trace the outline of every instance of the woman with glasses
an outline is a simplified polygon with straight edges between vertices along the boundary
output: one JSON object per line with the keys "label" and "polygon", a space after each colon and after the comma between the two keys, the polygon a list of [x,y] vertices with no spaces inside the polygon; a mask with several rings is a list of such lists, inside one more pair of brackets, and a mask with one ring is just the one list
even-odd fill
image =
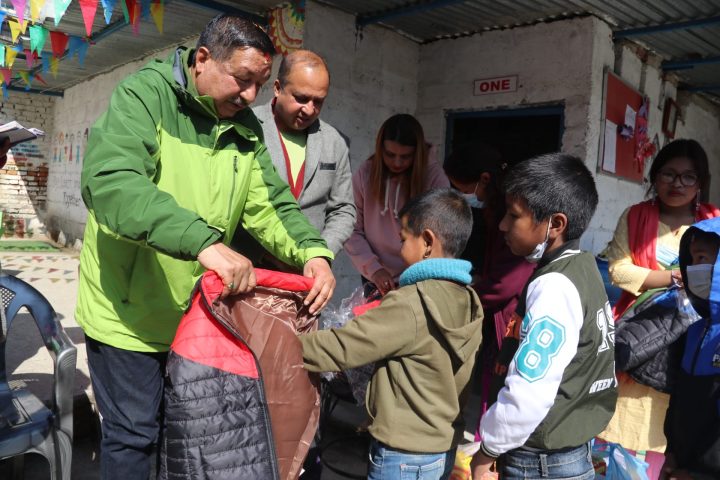
{"label": "woman with glasses", "polygon": [[[612,282],[624,290],[613,311],[616,321],[642,293],[648,290],[682,284],[678,261],[680,239],[687,228],[699,220],[720,216],[720,211],[713,205],[701,202],[702,192],[708,192],[710,178],[707,155],[699,142],[689,139],[680,139],[667,144],[655,158],[649,172],[650,186],[647,193],[650,199],[630,207],[620,217],[613,238],[608,246],[609,272]],[[645,461],[651,465],[648,471],[650,480],[658,478],[664,458],[660,452],[665,452],[666,441],[663,431],[663,423],[669,399],[668,395],[637,383],[625,375],[619,375],[619,396],[615,415],[601,436],[604,440],[616,442],[631,450],[646,452]]]}

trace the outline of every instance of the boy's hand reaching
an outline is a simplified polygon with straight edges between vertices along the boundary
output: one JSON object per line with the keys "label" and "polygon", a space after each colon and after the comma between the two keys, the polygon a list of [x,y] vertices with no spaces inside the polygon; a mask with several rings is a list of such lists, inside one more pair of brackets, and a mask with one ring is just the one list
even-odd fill
{"label": "boy's hand reaching", "polygon": [[395,285],[392,276],[386,269],[382,268],[373,274],[371,280],[378,290],[383,296],[388,292],[394,289]]}
{"label": "boy's hand reaching", "polygon": [[489,478],[497,478],[491,471],[491,468],[496,459],[483,454],[480,450],[473,457],[471,462],[472,480],[481,480]]}

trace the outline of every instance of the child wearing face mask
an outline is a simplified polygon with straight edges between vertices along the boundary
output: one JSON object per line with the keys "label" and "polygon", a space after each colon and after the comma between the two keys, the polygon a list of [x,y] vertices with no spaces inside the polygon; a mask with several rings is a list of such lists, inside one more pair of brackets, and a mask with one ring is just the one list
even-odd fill
{"label": "child wearing face mask", "polygon": [[[480,411],[478,417],[478,426],[489,405],[493,371],[505,332],[519,301],[522,290],[536,265],[512,253],[498,227],[505,213],[505,197],[502,184],[507,167],[498,150],[482,142],[473,141],[458,145],[446,159],[443,168],[452,186],[463,194],[471,207],[473,215],[473,228],[462,258],[471,262],[473,266],[473,286],[481,301],[487,319],[483,324],[483,342],[475,373],[474,386],[480,391]],[[478,428],[475,439],[481,440]]]}
{"label": "child wearing face mask", "polygon": [[680,266],[688,296],[693,306],[703,319],[690,326],[681,341],[684,345],[680,371],[671,394],[664,427],[667,442],[666,459],[662,473],[665,478],[681,480],[688,479],[720,479],[720,270],[718,266],[718,250],[720,246],[720,217],[700,222],[689,228],[683,236],[680,245]]}
{"label": "child wearing face mask", "polygon": [[589,441],[605,428],[614,411],[617,394],[614,367],[613,321],[603,283],[593,255],[580,250],[579,241],[597,206],[598,196],[592,174],[579,158],[555,152],[530,159],[513,166],[505,180],[506,212],[499,226],[511,251],[538,265],[524,289],[509,328],[512,332],[503,342],[496,369],[502,384],[494,404],[488,410],[480,423],[481,449],[473,458],[473,478],[481,478],[496,460],[501,479],[594,479]]}

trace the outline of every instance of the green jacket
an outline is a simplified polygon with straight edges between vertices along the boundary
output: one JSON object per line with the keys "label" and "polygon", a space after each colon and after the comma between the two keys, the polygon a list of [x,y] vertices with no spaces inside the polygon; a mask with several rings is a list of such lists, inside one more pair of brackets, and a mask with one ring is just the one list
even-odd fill
{"label": "green jacket", "polygon": [[360,366],[376,361],[376,368],[367,391],[366,404],[372,423],[368,431],[377,440],[395,449],[421,453],[445,452],[457,445],[463,434],[464,424],[461,410],[465,400],[477,351],[482,339],[482,306],[473,288],[444,280],[430,279],[403,287],[386,295],[381,305],[350,321],[343,328],[322,331],[297,337],[302,341],[305,367],[311,371],[336,371]]}
{"label": "green jacket", "polygon": [[299,268],[312,257],[333,257],[320,235],[302,214],[286,183],[278,177],[262,142],[259,123],[248,107],[231,120],[218,120],[211,97],[199,97],[189,74],[188,63],[192,51],[181,48],[167,61],[154,61],[121,82],[112,95],[109,107],[91,129],[81,177],[82,197],[89,210],[81,256],[80,280],[76,319],[88,336],[115,347],[136,351],[164,351],[168,349],[195,282],[204,271],[195,258],[204,248],[220,240],[228,244],[239,222],[276,257]]}

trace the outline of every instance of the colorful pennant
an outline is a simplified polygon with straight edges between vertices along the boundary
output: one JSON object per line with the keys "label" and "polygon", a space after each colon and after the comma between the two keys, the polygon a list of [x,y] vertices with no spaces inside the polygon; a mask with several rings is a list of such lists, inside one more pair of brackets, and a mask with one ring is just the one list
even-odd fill
{"label": "colorful pennant", "polygon": [[47,74],[50,68],[50,61],[52,57],[49,55],[45,55],[41,57],[42,65],[42,72],[43,74]]}
{"label": "colorful pennant", "polygon": [[15,59],[17,55],[21,49],[18,47],[6,47],[6,59],[5,63],[7,67],[12,67],[14,63]]}
{"label": "colorful pennant", "polygon": [[28,68],[32,69],[34,65],[36,60],[38,59],[38,56],[37,52],[34,52],[29,49],[25,49],[24,51],[26,63]]}
{"label": "colorful pennant", "polygon": [[104,17],[107,25],[108,24],[109,24],[111,20],[112,14],[116,4],[117,0],[102,0],[102,4],[104,11]]}
{"label": "colorful pennant", "polygon": [[12,70],[9,68],[0,68],[0,73],[2,76],[4,85],[9,85],[10,82],[12,78]]}
{"label": "colorful pennant", "polygon": [[83,38],[76,36],[70,36],[68,47],[68,57],[71,58],[77,53],[79,64],[82,67],[84,63],[84,59],[86,55],[89,44]]}
{"label": "colorful pennant", "polygon": [[50,59],[50,71],[54,78],[58,76],[57,75],[59,64],[59,58],[54,56],[53,55]]}
{"label": "colorful pennant", "polygon": [[10,27],[11,33],[13,43],[16,43],[18,38],[20,34],[24,34],[27,27],[27,23],[20,24],[16,20],[12,19],[8,19],[8,23]]}
{"label": "colorful pennant", "polygon": [[64,15],[66,11],[72,0],[53,0],[54,4],[54,18],[55,26],[59,26],[58,25],[61,19]]}
{"label": "colorful pennant", "polygon": [[42,23],[40,20],[41,13],[45,4],[45,0],[30,0],[31,20],[34,22]]}
{"label": "colorful pennant", "polygon": [[47,40],[48,30],[41,25],[32,25],[30,28],[30,50],[41,54]]}
{"label": "colorful pennant", "polygon": [[6,48],[4,44],[0,44],[0,67],[4,67],[5,65],[5,56]]}
{"label": "colorful pennant", "polygon": [[68,35],[62,32],[58,31],[51,31],[50,35],[53,57],[57,58],[61,57],[64,53],[67,47],[69,39]]}
{"label": "colorful pennant", "polygon": [[10,0],[14,8],[16,16],[20,25],[23,25],[23,34],[25,30],[25,9],[27,4],[27,0]]}
{"label": "colorful pennant", "polygon": [[92,34],[92,29],[97,9],[98,0],[79,0],[80,8],[81,9],[85,26],[87,35],[89,38]]}
{"label": "colorful pennant", "polygon": [[164,2],[164,0],[153,0],[150,9],[151,15],[159,32],[162,34],[163,32]]}

